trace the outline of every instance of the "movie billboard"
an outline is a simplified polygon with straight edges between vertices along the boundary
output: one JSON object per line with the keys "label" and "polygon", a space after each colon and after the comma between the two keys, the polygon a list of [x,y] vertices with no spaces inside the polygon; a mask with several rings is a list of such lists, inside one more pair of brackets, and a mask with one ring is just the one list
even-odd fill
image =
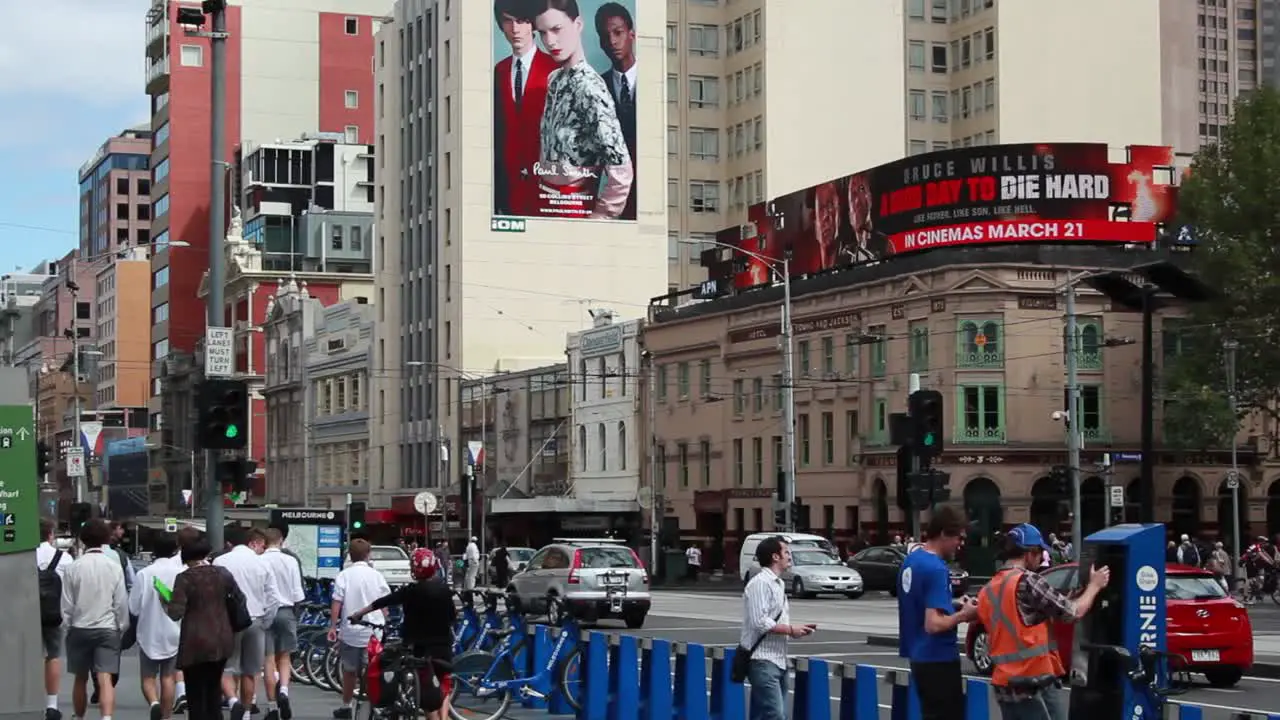
{"label": "movie billboard", "polygon": [[493,0],[493,83],[494,215],[506,217],[568,219],[636,220],[636,116],[638,67],[635,0]]}
{"label": "movie billboard", "polygon": [[[1126,163],[1112,163],[1106,144],[1057,143],[973,147],[917,155],[801,190],[749,208],[747,226],[727,229],[720,239],[775,259],[789,251],[791,274],[808,274],[929,249],[1016,243],[1151,243],[1156,239],[1158,226],[1174,218],[1177,202],[1173,151],[1170,147],[1130,146]],[[760,261],[749,259],[734,281],[739,288],[768,283],[770,271]]]}

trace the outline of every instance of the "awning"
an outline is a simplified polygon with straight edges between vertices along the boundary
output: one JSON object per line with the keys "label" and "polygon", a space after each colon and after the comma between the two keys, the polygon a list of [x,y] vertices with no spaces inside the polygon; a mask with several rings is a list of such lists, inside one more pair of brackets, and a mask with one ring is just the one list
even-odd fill
{"label": "awning", "polygon": [[[165,518],[147,517],[143,517],[134,519],[135,524],[154,529],[164,530],[166,526]],[[201,519],[176,518],[179,531],[185,527],[193,527],[204,533],[206,529],[205,521]]]}
{"label": "awning", "polygon": [[490,514],[541,513],[635,513],[640,511],[639,503],[634,500],[613,500],[552,496],[539,496],[530,498],[511,498],[493,499]]}

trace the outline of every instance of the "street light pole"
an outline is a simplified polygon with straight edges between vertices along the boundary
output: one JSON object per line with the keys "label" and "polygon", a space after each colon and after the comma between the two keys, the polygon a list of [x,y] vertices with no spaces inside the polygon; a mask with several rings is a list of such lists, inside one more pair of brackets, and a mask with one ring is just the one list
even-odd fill
{"label": "street light pole", "polygon": [[1067,476],[1068,487],[1071,494],[1072,518],[1072,540],[1074,561],[1080,562],[1083,546],[1080,487],[1081,427],[1079,415],[1080,393],[1078,378],[1078,352],[1079,348],[1076,309],[1076,293],[1075,282],[1068,280],[1065,294],[1066,332],[1067,417],[1066,421],[1068,441]]}
{"label": "street light pole", "polygon": [[[1232,480],[1231,484],[1232,506],[1232,573],[1238,583],[1240,579],[1239,574],[1241,550],[1240,505],[1240,479],[1238,463],[1237,439],[1233,433],[1230,439],[1231,449]],[[1237,418],[1236,360],[1239,343],[1233,339],[1228,339],[1224,343],[1228,396],[1232,417]]]}
{"label": "street light pole", "polygon": [[794,379],[794,345],[792,318],[792,307],[789,260],[783,257],[781,271],[784,296],[783,305],[781,309],[781,329],[783,352],[783,375],[782,380],[784,396],[784,450],[786,461],[785,467],[786,479],[783,497],[785,517],[785,529],[789,532],[795,531],[796,519],[793,512],[796,495],[796,469]]}
{"label": "street light pole", "polygon": [[[80,346],[77,326],[73,320],[71,331],[73,347],[73,375],[74,413],[73,424],[74,446],[83,453],[81,417],[82,407],[80,392]],[[86,494],[87,474],[88,463],[87,458],[82,456],[81,467],[84,473],[77,477],[75,490],[77,503],[82,503]],[[72,289],[73,312],[78,304],[78,293]],[[71,267],[73,274],[75,264],[73,259]]]}
{"label": "street light pole", "polygon": [[[226,7],[224,3],[216,3],[212,15],[211,31],[208,35],[211,51],[211,99],[209,237],[209,264],[207,296],[207,328],[220,328],[224,326],[225,243],[225,175],[226,116],[227,28]],[[215,454],[205,451],[205,482],[207,498],[206,528],[211,547],[218,551],[224,544],[224,511],[222,495],[216,481]]]}
{"label": "street light pole", "polygon": [[[482,463],[477,464],[476,470],[473,474],[472,485],[480,489],[481,504],[481,530],[479,548],[482,559],[487,557],[487,549],[485,519],[486,492],[481,482],[482,477],[487,484],[487,434],[488,415],[487,408],[489,397],[488,391],[487,378],[482,377],[480,382],[482,418],[481,429],[481,446],[480,457]],[[468,501],[468,538],[472,537],[471,521],[474,514],[472,504],[475,493],[469,486],[468,492],[471,496]]]}
{"label": "street light pole", "polygon": [[656,366],[651,355],[647,353],[648,361],[647,406],[647,431],[649,442],[648,456],[649,460],[649,489],[650,561],[651,575],[656,575],[659,569],[660,535],[662,521],[665,511],[665,500],[660,495],[658,486],[659,480],[655,421],[656,417]]}

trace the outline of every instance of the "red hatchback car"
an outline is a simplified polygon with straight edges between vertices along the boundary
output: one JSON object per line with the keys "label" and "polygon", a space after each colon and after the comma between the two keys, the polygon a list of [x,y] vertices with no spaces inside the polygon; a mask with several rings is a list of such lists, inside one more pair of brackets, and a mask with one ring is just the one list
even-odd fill
{"label": "red hatchback car", "polygon": [[[1203,673],[1211,685],[1218,687],[1233,687],[1253,663],[1253,640],[1251,622],[1244,607],[1229,596],[1211,574],[1199,568],[1169,563],[1166,570],[1167,620],[1167,648],[1170,653],[1182,659],[1182,671]],[[967,656],[982,675],[991,674],[988,636],[980,622],[968,625],[965,643]],[[1044,576],[1054,588],[1064,593],[1077,584],[1076,564],[1064,564],[1042,571]],[[1064,667],[1071,667],[1069,655],[1075,626],[1068,623],[1055,623],[1054,632]]]}

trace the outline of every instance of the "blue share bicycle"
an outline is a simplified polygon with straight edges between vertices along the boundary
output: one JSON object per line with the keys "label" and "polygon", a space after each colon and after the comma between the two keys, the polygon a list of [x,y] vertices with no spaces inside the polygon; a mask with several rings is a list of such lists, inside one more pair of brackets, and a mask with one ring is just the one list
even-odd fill
{"label": "blue share bicycle", "polygon": [[574,710],[580,709],[579,680],[578,667],[581,661],[580,629],[576,620],[558,597],[550,596],[548,618],[558,618],[557,625],[560,631],[547,661],[527,676],[515,664],[515,659],[528,650],[529,640],[523,632],[516,632],[517,626],[495,631],[498,643],[493,651],[469,651],[454,657],[452,669],[452,685],[449,708],[453,720],[497,720],[505,716],[515,697],[541,699],[547,697],[544,688],[557,687]]}

